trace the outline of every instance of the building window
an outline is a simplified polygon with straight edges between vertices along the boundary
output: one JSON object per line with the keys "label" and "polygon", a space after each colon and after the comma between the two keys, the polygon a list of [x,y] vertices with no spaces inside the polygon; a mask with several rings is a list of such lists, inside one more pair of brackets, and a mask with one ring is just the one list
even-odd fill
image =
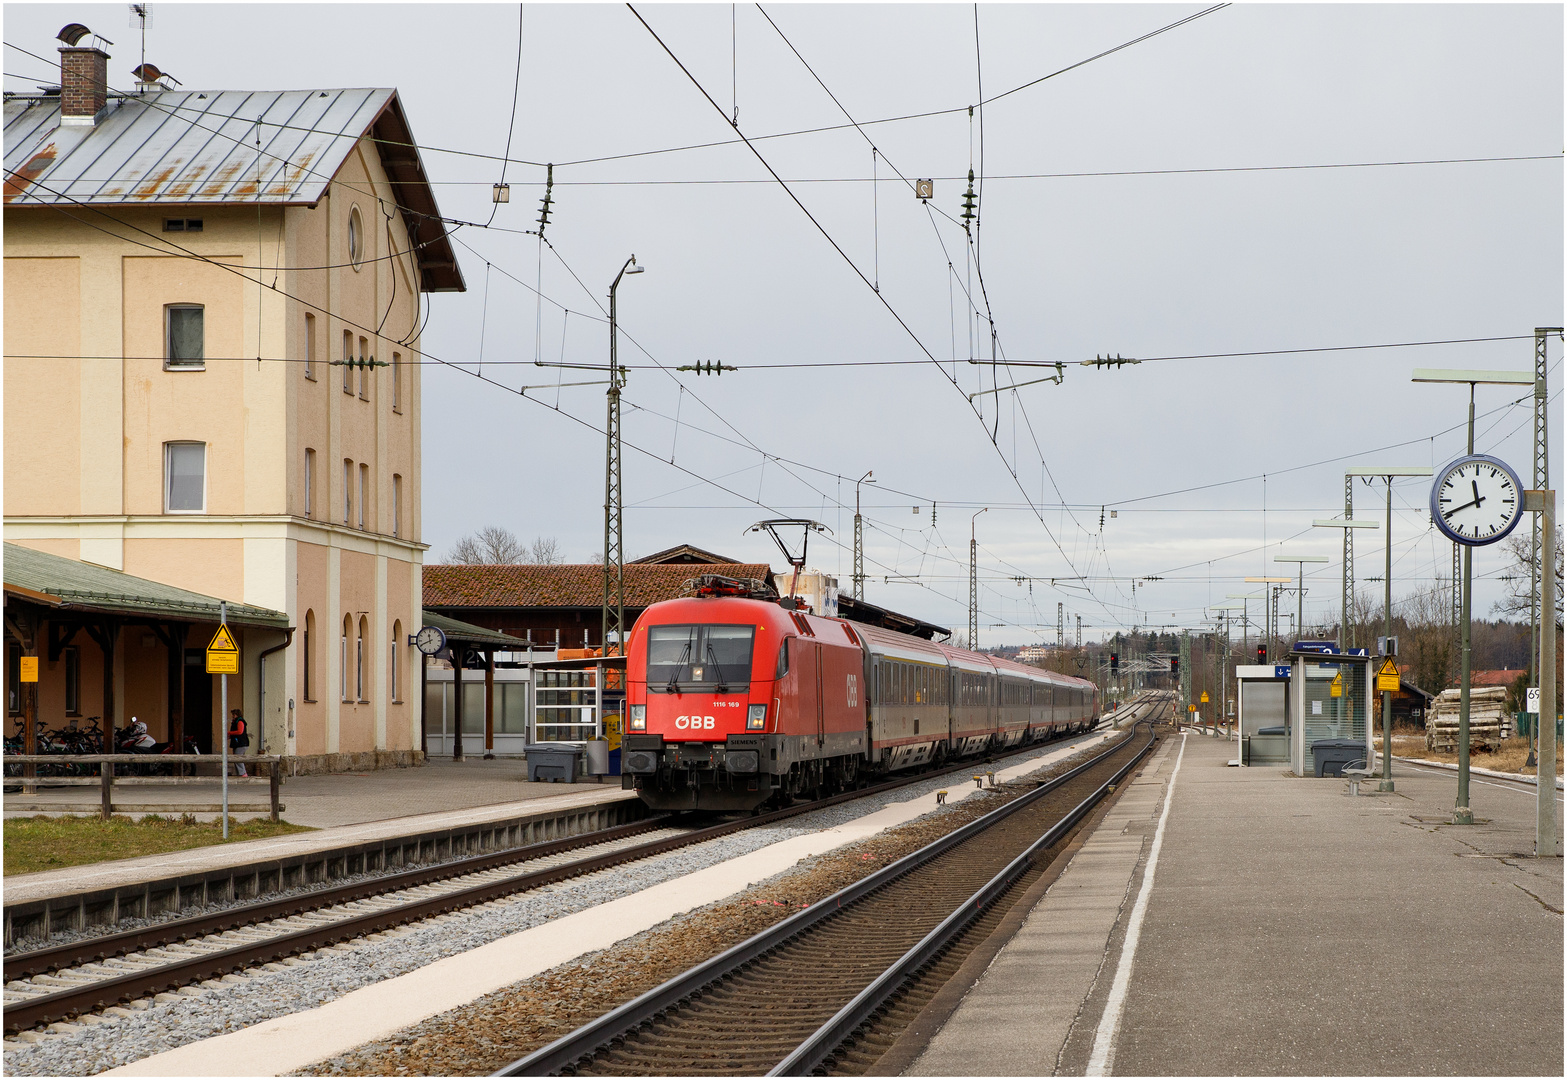
{"label": "building window", "polygon": [[305,313],[305,357],[304,374],[307,379],[316,380],[315,365],[316,343],[316,318],[314,314]]}
{"label": "building window", "polygon": [[352,375],[353,371],[353,336],[351,331],[343,330],[343,348],[342,352],[343,368],[343,392],[349,394],[353,393]]}
{"label": "building window", "polygon": [[340,671],[340,699],[345,703],[352,701],[350,694],[350,651],[349,646],[352,622],[350,617],[345,616],[343,626],[341,642]]}
{"label": "building window", "polygon": [[392,410],[396,413],[401,413],[401,395],[400,391],[401,377],[401,354],[393,351],[392,358],[391,374],[392,388]]}
{"label": "building window", "polygon": [[204,306],[191,304],[172,304],[165,307],[165,326],[166,334],[165,369],[204,369]]}
{"label": "building window", "polygon": [[171,442],[165,444],[165,513],[205,513],[205,468],[206,444],[201,442]]}
{"label": "building window", "polygon": [[352,487],[354,474],[353,469],[353,463],[351,459],[343,459],[343,513],[342,520],[344,525],[351,524],[353,504]]}
{"label": "building window", "polygon": [[360,268],[363,258],[363,227],[359,210],[356,206],[351,209],[348,222],[348,247],[350,261],[356,271]]}
{"label": "building window", "polygon": [[314,502],[313,504],[316,451],[311,448],[305,448],[304,498],[303,503],[304,516],[308,518],[313,517]]}
{"label": "building window", "polygon": [[77,716],[81,715],[80,704],[80,665],[78,649],[74,647],[68,647],[61,651],[64,664],[64,689],[65,711],[68,716]]}
{"label": "building window", "polygon": [[8,714],[13,716],[22,713],[20,691],[20,668],[21,646],[8,640],[6,650],[7,674]]}
{"label": "building window", "polygon": [[191,219],[175,218],[173,219],[164,219],[163,226],[163,232],[200,232],[204,230],[204,219]]}
{"label": "building window", "polygon": [[402,477],[398,474],[394,474],[392,481],[392,507],[391,534],[395,537],[401,537],[400,524],[402,500]]}
{"label": "building window", "polygon": [[390,699],[394,703],[402,702],[399,680],[399,666],[398,662],[399,652],[402,645],[402,629],[400,620],[393,623],[390,647],[389,680]]}
{"label": "building window", "polygon": [[362,616],[359,623],[355,652],[355,684],[357,699],[360,703],[367,702],[365,672],[366,647],[368,635],[367,629],[367,619]]}
{"label": "building window", "polygon": [[305,618],[302,658],[303,692],[303,700],[307,702],[315,702],[315,682],[314,651],[316,640],[314,610],[307,610]]}
{"label": "building window", "polygon": [[368,378],[369,370],[367,363],[369,356],[368,339],[364,337],[359,337],[359,382],[358,396],[363,400],[368,400]]}
{"label": "building window", "polygon": [[367,464],[359,464],[359,491],[358,526],[361,530],[366,528],[366,519],[369,491],[369,468]]}

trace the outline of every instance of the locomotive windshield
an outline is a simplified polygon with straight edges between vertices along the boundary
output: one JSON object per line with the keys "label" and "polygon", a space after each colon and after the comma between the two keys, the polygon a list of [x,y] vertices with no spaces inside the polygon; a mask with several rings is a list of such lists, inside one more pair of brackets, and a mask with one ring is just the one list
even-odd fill
{"label": "locomotive windshield", "polygon": [[749,689],[755,626],[709,624],[705,625],[666,625],[649,627],[647,643],[647,682],[649,690],[668,692],[698,688],[715,690],[721,693],[742,692]]}

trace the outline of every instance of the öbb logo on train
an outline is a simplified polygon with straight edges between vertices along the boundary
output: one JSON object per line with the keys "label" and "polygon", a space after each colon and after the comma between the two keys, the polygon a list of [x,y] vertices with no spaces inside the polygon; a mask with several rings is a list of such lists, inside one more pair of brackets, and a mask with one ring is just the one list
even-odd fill
{"label": "\u00f6bb logo on train", "polygon": [[716,722],[714,716],[692,716],[682,715],[675,718],[675,728],[680,729],[703,729],[710,730],[715,728]]}

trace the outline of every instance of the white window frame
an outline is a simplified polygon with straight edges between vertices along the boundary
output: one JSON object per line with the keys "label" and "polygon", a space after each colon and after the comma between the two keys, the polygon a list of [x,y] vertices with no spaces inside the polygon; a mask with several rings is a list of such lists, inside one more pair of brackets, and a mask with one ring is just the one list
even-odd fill
{"label": "white window frame", "polygon": [[353,395],[352,375],[353,371],[353,334],[351,330],[344,329],[343,334],[343,393]]}
{"label": "white window frame", "polygon": [[352,267],[356,272],[360,270],[364,257],[363,247],[364,233],[362,218],[358,206],[351,206],[347,227],[347,238],[349,258]]}
{"label": "white window frame", "polygon": [[359,337],[359,373],[358,396],[361,400],[369,401],[368,384],[369,368],[366,363],[370,355],[369,350],[369,340],[365,337]]}
{"label": "white window frame", "polygon": [[[208,492],[208,457],[206,442],[183,440],[174,440],[164,443],[163,505],[165,514],[203,514],[207,512]],[[173,447],[198,446],[202,448],[202,489],[201,504],[199,508],[174,509],[171,505],[172,469]]]}
{"label": "white window frame", "polygon": [[304,517],[313,518],[313,501],[316,452],[313,448],[306,447],[304,454],[305,458],[304,495]]}
{"label": "white window frame", "polygon": [[400,522],[402,505],[402,476],[394,473],[392,481],[392,503],[391,534],[395,537],[401,537]]}
{"label": "white window frame", "polygon": [[[197,303],[179,302],[164,305],[164,370],[173,371],[205,371],[205,305]],[[197,361],[176,361],[173,357],[172,313],[177,310],[196,310],[202,312],[202,358]]]}
{"label": "white window frame", "polygon": [[316,381],[315,366],[316,338],[316,316],[312,313],[307,312],[304,317],[305,327],[305,350],[304,375],[307,380]]}
{"label": "white window frame", "polygon": [[392,387],[391,395],[392,399],[392,411],[399,414],[402,412],[401,395],[401,369],[402,361],[400,353],[393,352],[392,357],[391,377]]}
{"label": "white window frame", "polygon": [[358,528],[362,530],[366,529],[369,479],[369,466],[365,463],[360,463],[358,468],[359,496],[358,519]]}
{"label": "white window frame", "polygon": [[346,527],[352,523],[353,501],[354,464],[352,460],[345,458],[343,462],[343,523]]}
{"label": "white window frame", "polygon": [[351,617],[345,617],[341,641],[340,688],[340,699],[344,704],[353,701],[349,696],[349,630],[351,623]]}

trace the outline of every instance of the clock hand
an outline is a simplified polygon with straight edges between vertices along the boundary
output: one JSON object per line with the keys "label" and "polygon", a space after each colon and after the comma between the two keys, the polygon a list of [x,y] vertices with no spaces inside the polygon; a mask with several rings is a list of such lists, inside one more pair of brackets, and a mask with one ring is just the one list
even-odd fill
{"label": "clock hand", "polygon": [[1475,498],[1473,505],[1478,506],[1484,501],[1484,497],[1481,496],[1478,490],[1478,484],[1477,480],[1472,480],[1473,489]]}
{"label": "clock hand", "polygon": [[1480,500],[1476,500],[1450,509],[1444,512],[1442,516],[1446,519],[1450,519],[1453,514],[1460,510],[1466,509],[1472,506],[1476,506],[1480,505]]}

